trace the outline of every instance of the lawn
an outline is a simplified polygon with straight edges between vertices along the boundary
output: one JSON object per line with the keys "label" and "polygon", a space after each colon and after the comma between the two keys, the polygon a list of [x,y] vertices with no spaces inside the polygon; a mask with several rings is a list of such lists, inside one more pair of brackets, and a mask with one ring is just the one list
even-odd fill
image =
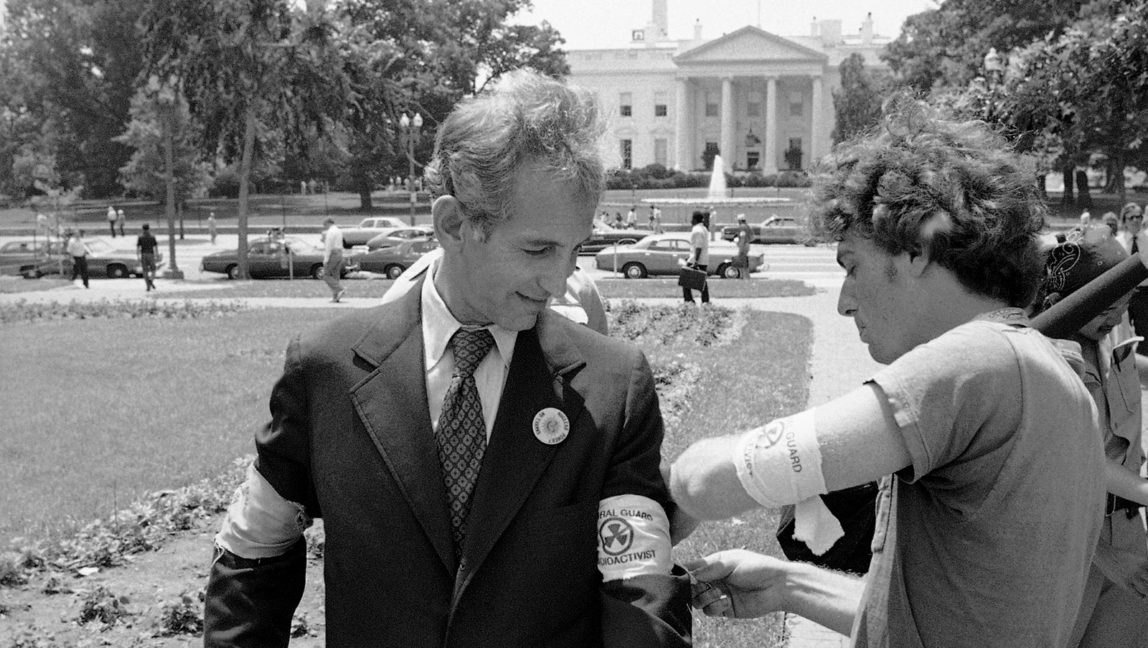
{"label": "lawn", "polygon": [[[0,365],[12,369],[0,373],[0,406],[6,414],[0,433],[0,548],[13,536],[41,537],[66,535],[88,521],[122,509],[145,492],[177,488],[225,472],[235,458],[250,453],[252,427],[266,419],[267,397],[289,335],[335,316],[330,310],[255,309],[182,319],[138,318],[60,319],[0,325]],[[802,408],[807,400],[811,323],[799,316],[722,308],[700,309],[680,305],[646,306],[620,299],[610,306],[612,332],[645,348],[657,378],[666,427],[665,454],[673,458],[696,438],[746,429]],[[703,526],[675,550],[681,561],[723,548],[743,547],[780,555],[772,534],[778,520],[771,510]],[[715,621],[695,616],[695,646],[783,646],[780,614],[757,621]],[[254,285],[293,286],[300,282],[262,282]]]}

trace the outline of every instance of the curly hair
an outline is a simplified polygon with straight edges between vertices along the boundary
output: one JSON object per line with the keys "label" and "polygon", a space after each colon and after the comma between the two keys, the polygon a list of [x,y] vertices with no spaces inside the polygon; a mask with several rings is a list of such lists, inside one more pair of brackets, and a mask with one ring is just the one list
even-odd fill
{"label": "curly hair", "polygon": [[848,231],[871,240],[889,254],[928,252],[929,259],[952,272],[966,289],[1022,308],[1031,300],[1041,277],[1043,261],[1037,239],[1047,210],[1038,193],[1035,171],[1012,152],[1005,140],[981,122],[957,122],[938,117],[923,103],[899,95],[886,103],[884,128],[840,145],[819,166],[811,223],[816,233],[840,241]]}
{"label": "curly hair", "polygon": [[595,98],[589,92],[529,70],[518,70],[502,76],[492,89],[460,102],[438,129],[433,157],[424,174],[431,196],[452,195],[462,204],[464,213],[485,236],[499,223],[512,217],[510,205],[514,190],[515,171],[525,163],[541,161],[556,179],[573,182],[578,196],[595,205],[605,186],[604,169],[599,147],[604,127]]}

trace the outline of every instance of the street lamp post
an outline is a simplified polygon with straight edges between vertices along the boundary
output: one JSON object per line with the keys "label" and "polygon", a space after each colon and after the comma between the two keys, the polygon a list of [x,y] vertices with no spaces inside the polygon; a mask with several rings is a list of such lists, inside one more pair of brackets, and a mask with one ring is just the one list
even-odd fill
{"label": "street lamp post", "polygon": [[178,268],[176,257],[175,236],[174,155],[174,122],[176,107],[176,92],[172,78],[163,83],[154,75],[149,78],[148,88],[153,94],[159,108],[164,149],[165,167],[164,173],[166,188],[165,213],[168,225],[169,253],[168,267],[164,274],[165,278],[183,279],[184,275]]}
{"label": "street lamp post", "polygon": [[400,119],[400,126],[404,135],[409,166],[408,184],[410,193],[410,223],[413,228],[415,224],[415,210],[417,198],[417,193],[415,185],[415,172],[414,149],[421,134],[421,128],[424,123],[420,113],[415,112],[412,119],[404,112]]}

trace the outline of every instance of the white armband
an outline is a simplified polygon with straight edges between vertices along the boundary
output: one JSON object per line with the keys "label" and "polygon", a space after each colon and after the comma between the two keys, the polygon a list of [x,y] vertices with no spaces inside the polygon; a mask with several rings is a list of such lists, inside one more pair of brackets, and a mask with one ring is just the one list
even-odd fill
{"label": "white armband", "polygon": [[301,504],[289,501],[280,496],[252,464],[248,467],[245,481],[236,491],[215,541],[220,546],[234,554],[247,559],[267,558],[284,554],[313,522]]}
{"label": "white armband", "polygon": [[629,494],[610,497],[600,501],[598,516],[598,566],[604,581],[621,579],[650,574],[670,574],[672,566],[669,520],[661,505],[647,497]]}
{"label": "white armband", "polygon": [[735,445],[733,459],[739,480],[748,495],[763,506],[772,508],[795,503],[827,492],[821,468],[821,455],[816,435],[813,410],[808,410],[792,416],[775,420],[765,426],[745,432]]}

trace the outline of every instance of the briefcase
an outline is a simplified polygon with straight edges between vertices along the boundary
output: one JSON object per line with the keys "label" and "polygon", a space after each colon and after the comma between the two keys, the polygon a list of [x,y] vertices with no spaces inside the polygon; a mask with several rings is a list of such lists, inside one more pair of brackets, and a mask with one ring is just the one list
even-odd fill
{"label": "briefcase", "polygon": [[694,290],[703,290],[705,287],[707,275],[705,271],[700,270],[687,266],[681,268],[679,274],[678,285],[684,287]]}

